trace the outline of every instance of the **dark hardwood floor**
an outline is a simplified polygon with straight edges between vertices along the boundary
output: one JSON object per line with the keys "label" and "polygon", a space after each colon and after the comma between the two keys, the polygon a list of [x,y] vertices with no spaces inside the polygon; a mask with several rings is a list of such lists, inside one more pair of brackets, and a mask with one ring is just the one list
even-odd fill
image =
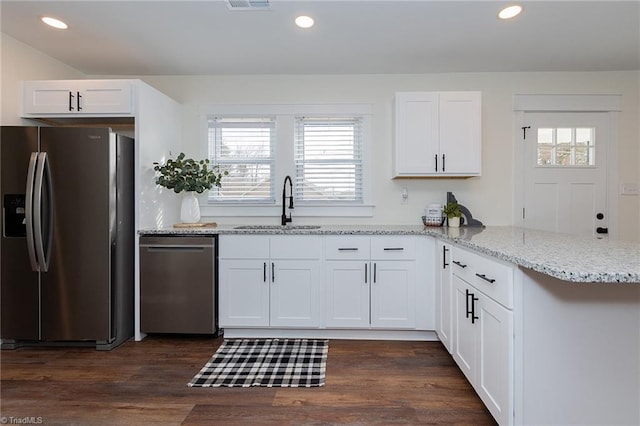
{"label": "dark hardwood floor", "polygon": [[362,425],[428,424],[496,424],[440,342],[418,342],[330,340],[325,386],[317,388],[191,388],[186,385],[213,354],[223,340],[201,337],[151,336],[140,342],[129,341],[111,352],[101,352],[88,348],[25,348],[1,351],[0,421],[8,424],[26,420],[47,425],[326,425],[339,424]]}

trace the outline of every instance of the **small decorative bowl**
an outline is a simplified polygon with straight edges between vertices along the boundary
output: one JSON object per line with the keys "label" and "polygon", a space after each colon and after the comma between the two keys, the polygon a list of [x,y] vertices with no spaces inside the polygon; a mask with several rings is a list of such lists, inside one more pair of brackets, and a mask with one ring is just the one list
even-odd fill
{"label": "small decorative bowl", "polygon": [[440,218],[434,217],[432,217],[422,216],[422,221],[425,227],[426,226],[433,226],[438,227],[443,225],[445,221],[445,217],[444,216]]}

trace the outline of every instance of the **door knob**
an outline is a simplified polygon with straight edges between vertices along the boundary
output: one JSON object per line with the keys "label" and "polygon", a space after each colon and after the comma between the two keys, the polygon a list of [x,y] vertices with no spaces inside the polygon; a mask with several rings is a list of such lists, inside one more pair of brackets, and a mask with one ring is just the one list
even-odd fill
{"label": "door knob", "polygon": [[600,220],[604,219],[604,214],[602,213],[597,213],[596,217],[599,221]]}

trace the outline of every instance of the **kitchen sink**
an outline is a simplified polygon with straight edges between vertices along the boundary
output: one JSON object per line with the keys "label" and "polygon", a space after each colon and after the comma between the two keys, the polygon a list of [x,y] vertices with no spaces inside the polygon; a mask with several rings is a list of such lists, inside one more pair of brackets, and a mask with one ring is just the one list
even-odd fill
{"label": "kitchen sink", "polygon": [[243,225],[241,226],[237,226],[233,229],[244,230],[289,230],[312,230],[321,228],[321,226],[315,225],[255,225]]}

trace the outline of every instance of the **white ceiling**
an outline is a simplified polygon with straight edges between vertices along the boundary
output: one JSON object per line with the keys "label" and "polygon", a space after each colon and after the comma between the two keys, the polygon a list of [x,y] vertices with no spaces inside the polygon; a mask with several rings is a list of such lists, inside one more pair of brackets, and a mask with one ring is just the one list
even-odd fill
{"label": "white ceiling", "polygon": [[[391,1],[369,0],[314,1],[272,0],[267,11],[231,11],[224,0],[194,1],[4,1],[0,2],[2,32],[87,74],[104,75],[311,74],[425,73],[503,71],[599,71],[640,69],[640,1],[522,1],[524,12],[512,21],[497,20],[497,13],[506,1]],[[40,23],[39,16],[51,15],[67,21],[69,29],[65,31],[51,29]],[[308,31],[294,27],[293,18],[302,13],[315,17],[316,25]]]}

